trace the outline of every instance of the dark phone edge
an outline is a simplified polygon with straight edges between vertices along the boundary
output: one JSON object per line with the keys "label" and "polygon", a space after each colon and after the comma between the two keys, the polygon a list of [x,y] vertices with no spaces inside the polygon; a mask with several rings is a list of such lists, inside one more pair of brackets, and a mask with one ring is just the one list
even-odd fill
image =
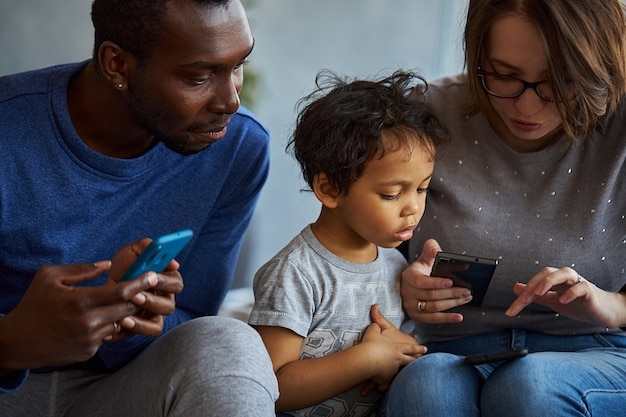
{"label": "dark phone edge", "polygon": [[525,356],[529,353],[527,348],[522,348],[520,349],[512,349],[500,352],[485,354],[470,355],[465,357],[464,360],[465,363],[475,365],[493,362],[507,361],[520,358]]}

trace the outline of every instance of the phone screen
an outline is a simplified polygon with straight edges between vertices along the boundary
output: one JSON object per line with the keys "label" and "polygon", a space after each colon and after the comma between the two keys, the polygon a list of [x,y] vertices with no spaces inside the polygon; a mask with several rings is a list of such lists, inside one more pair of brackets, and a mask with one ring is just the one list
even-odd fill
{"label": "phone screen", "polygon": [[482,304],[485,295],[494,272],[499,262],[494,259],[477,257],[451,253],[439,252],[436,257],[431,276],[451,278],[455,286],[471,289],[473,298],[468,304],[478,306]]}

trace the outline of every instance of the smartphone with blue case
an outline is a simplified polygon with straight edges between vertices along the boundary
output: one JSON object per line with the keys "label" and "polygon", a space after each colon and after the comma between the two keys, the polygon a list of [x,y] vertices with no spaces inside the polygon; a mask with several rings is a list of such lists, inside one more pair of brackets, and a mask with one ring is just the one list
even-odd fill
{"label": "smartphone with blue case", "polygon": [[179,231],[161,236],[151,242],[124,274],[118,282],[131,280],[146,272],[151,271],[158,273],[162,272],[187,244],[193,235],[192,229],[185,229]]}

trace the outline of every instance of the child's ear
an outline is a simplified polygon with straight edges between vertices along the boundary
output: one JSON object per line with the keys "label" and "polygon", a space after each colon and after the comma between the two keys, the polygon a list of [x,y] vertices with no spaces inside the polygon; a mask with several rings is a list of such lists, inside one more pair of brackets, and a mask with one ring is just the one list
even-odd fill
{"label": "child's ear", "polygon": [[338,199],[338,194],[332,185],[329,183],[327,175],[322,172],[314,175],[313,187],[313,191],[318,199],[325,207],[330,208],[336,208]]}

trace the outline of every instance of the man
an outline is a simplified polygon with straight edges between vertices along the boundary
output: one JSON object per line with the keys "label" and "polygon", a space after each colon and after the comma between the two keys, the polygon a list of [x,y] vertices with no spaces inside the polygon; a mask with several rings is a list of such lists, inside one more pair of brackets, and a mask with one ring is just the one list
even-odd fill
{"label": "man", "polygon": [[[241,321],[214,316],[230,286],[243,235],[268,172],[268,133],[247,110],[240,108],[238,96],[243,80],[243,65],[253,46],[253,39],[241,0],[95,0],[91,11],[96,35],[93,58],[88,62],[60,66],[0,78],[0,300],[0,408],[2,416],[199,416],[273,416],[277,387],[269,358],[258,335]],[[187,228],[195,233],[190,243],[162,274],[148,273],[128,282],[116,282],[149,241],[159,235]]]}

